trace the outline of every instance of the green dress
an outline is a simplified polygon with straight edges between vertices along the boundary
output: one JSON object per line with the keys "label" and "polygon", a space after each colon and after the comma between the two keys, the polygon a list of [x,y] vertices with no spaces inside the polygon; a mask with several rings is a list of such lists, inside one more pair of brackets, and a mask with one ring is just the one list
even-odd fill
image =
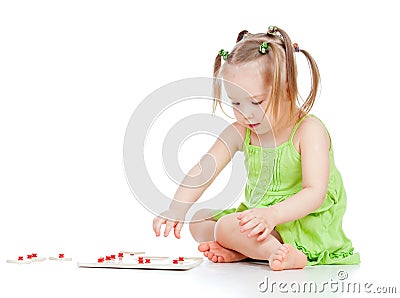
{"label": "green dress", "polygon": [[[316,210],[304,217],[296,220],[275,226],[284,243],[289,243],[304,253],[308,260],[308,265],[325,264],[360,264],[360,258],[359,253],[355,253],[351,242],[344,233],[342,227],[342,221],[346,206],[346,194],[340,173],[334,164],[334,154],[331,144],[330,153],[330,173],[327,193],[323,204]],[[225,210],[213,210],[214,219],[217,220],[225,215],[246,210],[246,209],[268,207],[282,201],[302,190],[302,177],[301,156],[294,147],[293,137],[300,124],[308,115],[306,115],[297,122],[292,131],[289,140],[275,148],[264,148],[250,144],[250,132],[248,128],[242,150],[245,158],[245,165],[248,175],[248,179],[245,190],[245,201],[236,208]]]}

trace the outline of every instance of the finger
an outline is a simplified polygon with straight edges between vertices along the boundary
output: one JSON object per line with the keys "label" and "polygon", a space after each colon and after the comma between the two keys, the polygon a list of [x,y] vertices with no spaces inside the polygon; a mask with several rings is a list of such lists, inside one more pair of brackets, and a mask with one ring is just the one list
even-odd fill
{"label": "finger", "polygon": [[266,239],[270,233],[271,231],[267,226],[259,237],[257,237],[257,241],[262,241]]}
{"label": "finger", "polygon": [[262,233],[265,229],[265,225],[262,223],[258,223],[248,234],[247,236],[250,238],[258,234]]}
{"label": "finger", "polygon": [[239,223],[239,225],[243,226],[244,225],[248,222],[255,218],[255,215],[251,212],[248,213],[244,216],[242,218]]}
{"label": "finger", "polygon": [[158,238],[159,235],[160,237],[160,229],[162,224],[166,221],[158,217],[156,217],[153,221],[153,230]]}
{"label": "finger", "polygon": [[238,216],[237,217],[238,220],[242,220],[247,216],[252,213],[251,212],[250,210],[246,210],[241,212],[240,212]]}
{"label": "finger", "polygon": [[153,221],[152,227],[154,232],[155,232],[156,236],[157,234],[157,218],[154,218]]}
{"label": "finger", "polygon": [[260,219],[254,218],[241,227],[240,232],[242,232],[242,233],[257,226],[260,223],[259,220]]}
{"label": "finger", "polygon": [[170,232],[173,227],[173,223],[169,221],[168,222],[167,220],[166,225],[164,232],[164,237],[167,237],[168,236]]}
{"label": "finger", "polygon": [[237,219],[241,220],[245,214],[246,215],[248,213],[246,209],[245,211],[244,211],[237,213],[238,215],[237,214]]}
{"label": "finger", "polygon": [[183,222],[178,222],[175,227],[174,233],[176,238],[179,239],[180,239],[180,232],[183,226]]}

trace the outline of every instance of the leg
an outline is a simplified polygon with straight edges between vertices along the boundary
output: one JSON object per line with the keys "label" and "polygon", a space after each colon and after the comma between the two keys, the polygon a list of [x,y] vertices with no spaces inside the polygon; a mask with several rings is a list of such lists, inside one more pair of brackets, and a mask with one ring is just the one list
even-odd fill
{"label": "leg", "polygon": [[193,216],[189,225],[189,229],[194,239],[198,242],[213,241],[214,239],[214,230],[216,222],[212,217],[212,209],[202,209],[197,212]]}
{"label": "leg", "polygon": [[199,251],[203,252],[203,254],[211,260],[215,262],[232,262],[244,259],[247,257],[237,252],[223,247],[215,241],[215,226],[217,222],[212,218],[212,209],[202,209],[195,213],[193,217],[189,226],[189,229],[193,237],[197,242],[201,243],[199,246]]}
{"label": "leg", "polygon": [[264,241],[257,241],[256,237],[248,238],[246,233],[240,233],[240,227],[236,212],[235,214],[230,214],[223,217],[219,220],[215,228],[215,233],[216,241],[223,246],[229,249],[233,249],[250,258],[261,260],[268,260],[271,254],[277,250],[282,244],[275,237],[270,234]]}
{"label": "leg", "polygon": [[[236,218],[237,214],[235,213],[223,217],[213,224],[213,237],[211,241],[209,237],[205,241],[199,245],[199,249],[209,259],[215,262],[233,262],[242,260],[248,257],[263,260],[267,260],[269,255],[266,254],[266,251],[275,251],[281,244],[275,237],[270,235],[265,241],[261,242],[256,241],[255,238],[248,239],[245,233],[240,233],[239,228],[239,222]],[[203,222],[201,226],[199,224],[198,228],[208,228],[209,226]],[[197,224],[193,224],[193,230],[192,235],[194,236],[194,229]],[[279,235],[276,231],[272,232],[280,239]],[[210,237],[211,231],[208,231]],[[199,215],[205,215],[200,213],[199,213]]]}
{"label": "leg", "polygon": [[256,237],[248,238],[246,233],[241,233],[239,227],[239,220],[236,219],[237,214],[231,214],[223,217],[218,221],[215,227],[215,237],[217,242],[222,246],[228,249],[236,251],[247,257],[262,260],[269,260],[270,267],[274,270],[301,268],[305,267],[307,260],[306,256],[300,251],[289,244],[282,244],[278,239],[282,240],[277,232],[275,231],[269,235],[266,239],[260,242],[256,240]]}

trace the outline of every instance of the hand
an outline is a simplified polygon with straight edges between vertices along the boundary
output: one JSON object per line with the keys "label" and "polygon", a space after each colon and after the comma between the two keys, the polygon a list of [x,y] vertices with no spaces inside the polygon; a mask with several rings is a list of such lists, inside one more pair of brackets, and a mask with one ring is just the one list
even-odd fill
{"label": "hand", "polygon": [[262,241],[267,238],[267,237],[272,231],[275,227],[275,214],[272,208],[270,207],[268,208],[259,208],[249,209],[239,213],[236,219],[240,220],[239,225],[241,226],[240,231],[241,233],[251,230],[247,236],[250,238],[259,235],[257,238],[257,241]]}
{"label": "hand", "polygon": [[185,216],[180,214],[179,213],[172,210],[167,210],[163,212],[157,217],[153,219],[153,229],[157,237],[161,236],[160,235],[161,226],[165,223],[164,237],[167,237],[172,229],[174,229],[174,234],[177,239],[180,239],[180,232],[183,226],[183,223]]}

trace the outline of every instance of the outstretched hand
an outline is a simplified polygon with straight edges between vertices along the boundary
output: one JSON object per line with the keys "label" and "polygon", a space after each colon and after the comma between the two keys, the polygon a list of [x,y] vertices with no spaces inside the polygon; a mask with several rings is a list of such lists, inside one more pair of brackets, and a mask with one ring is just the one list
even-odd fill
{"label": "outstretched hand", "polygon": [[276,223],[275,219],[275,215],[271,208],[256,208],[252,209],[249,209],[242,212],[238,213],[237,219],[240,220],[239,224],[241,227],[239,231],[243,233],[249,231],[247,235],[249,238],[254,237],[258,235],[257,241],[261,241],[265,240],[275,227]]}
{"label": "outstretched hand", "polygon": [[178,213],[171,210],[167,210],[163,212],[153,220],[153,229],[157,237],[159,237],[161,233],[161,229],[162,225],[165,225],[164,233],[164,237],[167,237],[172,229],[174,230],[174,234],[177,239],[180,239],[180,232],[183,226],[184,220],[184,216],[178,214]]}

